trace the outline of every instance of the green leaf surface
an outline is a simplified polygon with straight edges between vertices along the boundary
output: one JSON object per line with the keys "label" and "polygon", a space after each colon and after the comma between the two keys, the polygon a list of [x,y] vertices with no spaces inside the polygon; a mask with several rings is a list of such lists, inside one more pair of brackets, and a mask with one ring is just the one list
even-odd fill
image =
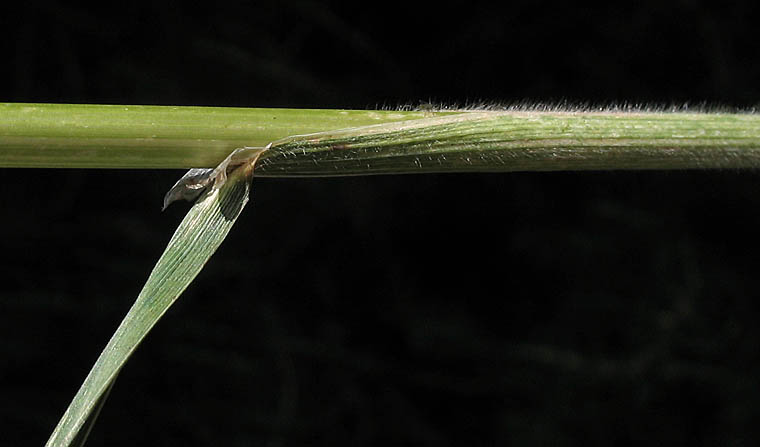
{"label": "green leaf surface", "polygon": [[149,331],[197,275],[225,238],[249,198],[252,163],[241,166],[207,189],[190,210],[172,237],[167,247],[151,273],[136,301],[104,349],[49,439],[46,445],[59,447],[81,445],[119,371]]}

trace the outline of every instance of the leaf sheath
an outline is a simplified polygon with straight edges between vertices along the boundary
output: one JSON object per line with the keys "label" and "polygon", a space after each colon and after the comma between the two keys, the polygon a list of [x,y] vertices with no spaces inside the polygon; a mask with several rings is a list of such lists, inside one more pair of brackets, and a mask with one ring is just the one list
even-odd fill
{"label": "leaf sheath", "polygon": [[747,168],[760,167],[760,116],[748,114],[618,113],[492,112],[470,113],[377,125],[289,137],[275,142],[262,156],[257,167],[257,176],[330,176],[438,172],[479,172],[638,169]]}

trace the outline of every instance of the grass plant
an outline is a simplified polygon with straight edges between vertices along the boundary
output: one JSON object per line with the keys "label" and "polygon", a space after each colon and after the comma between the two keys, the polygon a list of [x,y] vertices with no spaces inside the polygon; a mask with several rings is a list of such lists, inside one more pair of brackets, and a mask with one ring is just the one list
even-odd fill
{"label": "grass plant", "polygon": [[567,170],[756,168],[760,166],[760,115],[745,113],[706,113],[623,110],[529,110],[525,109],[382,111],[257,109],[190,107],[119,106],[46,104],[0,104],[0,167],[177,168],[208,168],[202,182],[191,182],[181,187],[196,188],[199,196],[169,242],[135,302],[101,354],[48,441],[49,446],[82,445],[122,366],[154,325],[193,280],[225,238],[248,201],[252,176],[289,177],[444,172],[546,171]]}

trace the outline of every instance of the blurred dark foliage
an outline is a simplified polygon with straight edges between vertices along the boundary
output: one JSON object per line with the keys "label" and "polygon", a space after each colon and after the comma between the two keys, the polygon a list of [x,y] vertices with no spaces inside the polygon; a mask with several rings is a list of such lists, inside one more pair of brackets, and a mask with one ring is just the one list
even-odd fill
{"label": "blurred dark foliage", "polygon": [[[125,368],[91,437],[90,445],[379,445],[756,445],[760,440],[760,280],[757,256],[760,200],[757,171],[704,171],[395,176],[340,179],[257,179],[252,201],[225,244]],[[645,1],[591,8],[580,4],[441,2],[433,9],[358,1],[347,7],[312,1],[112,4],[88,7],[41,1],[0,13],[0,101],[205,105],[264,107],[371,108],[438,102],[517,101],[700,105],[751,108],[760,102],[760,64],[757,2]],[[187,207],[179,204],[159,214],[163,192],[183,173],[173,171],[3,170],[1,174],[0,445],[42,445],[139,289]]]}

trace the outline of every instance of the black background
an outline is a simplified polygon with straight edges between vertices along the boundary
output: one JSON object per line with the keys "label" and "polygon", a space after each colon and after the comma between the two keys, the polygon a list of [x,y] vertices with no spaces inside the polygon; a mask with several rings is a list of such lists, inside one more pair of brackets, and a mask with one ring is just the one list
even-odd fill
{"label": "black background", "polygon": [[[760,398],[758,238],[760,199],[756,171],[719,171],[469,174],[318,179],[256,179],[251,203],[217,254],[127,364],[92,434],[89,445],[545,445],[757,445]],[[544,2],[502,3],[453,2],[427,9],[414,4],[297,2],[125,5],[89,7],[48,2],[2,12],[0,101],[334,108],[393,107],[425,103],[512,102],[726,106],[748,110],[760,102],[760,61],[756,2],[709,4],[652,0],[600,7]],[[0,445],[42,445],[135,296],[187,208],[184,204],[159,213],[162,195],[183,172],[3,169],[0,194]]]}

